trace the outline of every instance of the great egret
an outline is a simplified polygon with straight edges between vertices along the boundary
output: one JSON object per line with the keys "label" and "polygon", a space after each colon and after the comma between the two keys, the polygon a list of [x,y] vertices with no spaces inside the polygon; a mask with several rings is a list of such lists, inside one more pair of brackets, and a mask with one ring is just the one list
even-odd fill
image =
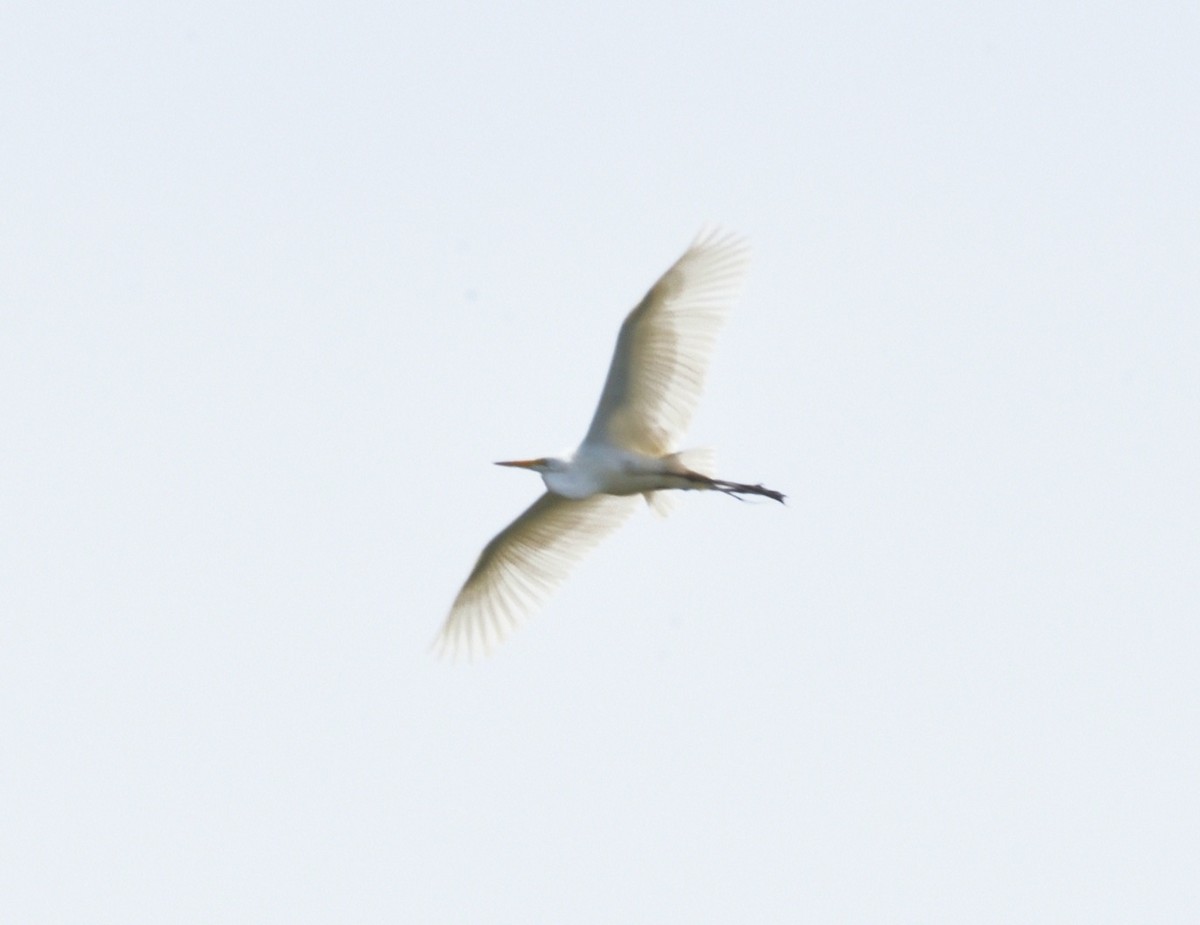
{"label": "great egret", "polygon": [[760,486],[720,480],[701,473],[703,454],[676,450],[701,393],[715,334],[737,293],[748,262],[748,248],[738,237],[713,231],[700,234],[680,259],[660,278],[623,322],[599,404],[585,438],[573,455],[496,463],[539,472],[548,490],[486,546],[454,602],[436,643],[441,650],[452,654],[486,652],[537,608],[583,556],[631,515],[640,493],[658,512],[665,512],[666,490],[713,490],[736,496],[759,495],[783,502],[783,494]]}

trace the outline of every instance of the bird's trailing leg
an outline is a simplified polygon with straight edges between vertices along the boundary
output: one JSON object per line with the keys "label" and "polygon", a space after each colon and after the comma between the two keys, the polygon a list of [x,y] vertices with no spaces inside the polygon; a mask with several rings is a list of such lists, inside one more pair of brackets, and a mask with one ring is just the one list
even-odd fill
{"label": "bird's trailing leg", "polygon": [[767,488],[759,484],[753,485],[713,479],[709,481],[713,489],[744,501],[743,495],[758,495],[770,498],[781,503],[785,503],[785,495],[780,492]]}
{"label": "bird's trailing leg", "polygon": [[693,471],[688,470],[684,474],[685,478],[694,483],[700,488],[716,490],[741,500],[745,500],[744,495],[758,495],[770,498],[781,503],[785,503],[785,494],[765,487],[760,484],[751,485],[712,478]]}

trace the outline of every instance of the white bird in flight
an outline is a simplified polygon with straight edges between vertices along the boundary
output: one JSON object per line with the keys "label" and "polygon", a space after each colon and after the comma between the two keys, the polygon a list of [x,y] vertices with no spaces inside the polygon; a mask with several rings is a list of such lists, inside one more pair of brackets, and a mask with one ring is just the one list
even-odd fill
{"label": "white bird in flight", "polygon": [[571,456],[496,463],[539,472],[548,490],[485,547],[453,604],[435,645],[448,654],[487,652],[538,607],[588,551],[621,525],[636,507],[638,493],[660,514],[670,506],[665,492],[672,490],[714,490],[735,496],[755,494],[783,502],[785,495],[762,486],[723,481],[695,470],[705,468],[706,452],[677,450],[698,401],[716,333],[741,284],[748,262],[748,250],[742,239],[715,231],[702,233],[629,314],[621,327],[601,398],[583,442]]}

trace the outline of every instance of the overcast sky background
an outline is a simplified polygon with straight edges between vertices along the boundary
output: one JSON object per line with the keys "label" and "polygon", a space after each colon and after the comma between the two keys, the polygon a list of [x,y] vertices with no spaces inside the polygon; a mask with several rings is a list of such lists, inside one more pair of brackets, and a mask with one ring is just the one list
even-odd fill
{"label": "overcast sky background", "polygon": [[[1195,922],[1200,916],[1200,488],[1200,13],[1194,3],[521,3],[18,3],[0,25],[0,416],[0,917],[13,922]],[[428,648],[479,548],[542,490],[537,478],[489,463],[570,449],[586,429],[622,316],[708,221],[745,235],[755,248],[750,279],[721,339],[688,445],[715,445],[722,475],[787,491],[788,507],[695,496],[665,522],[644,512],[584,564],[548,607],[484,664],[450,666]]]}

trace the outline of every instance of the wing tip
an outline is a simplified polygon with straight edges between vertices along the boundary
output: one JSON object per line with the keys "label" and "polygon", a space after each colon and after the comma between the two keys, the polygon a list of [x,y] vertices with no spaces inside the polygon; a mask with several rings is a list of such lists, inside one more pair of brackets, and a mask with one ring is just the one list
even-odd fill
{"label": "wing tip", "polygon": [[717,225],[704,225],[676,266],[687,266],[695,276],[691,279],[692,297],[697,302],[708,302],[723,315],[730,305],[738,297],[751,260],[751,249],[748,240],[740,234],[726,230]]}
{"label": "wing tip", "polygon": [[452,615],[432,641],[429,647],[430,654],[439,661],[453,665],[470,664],[490,656],[501,639],[490,640],[486,638],[486,631],[482,634],[472,632],[470,626],[457,623]]}
{"label": "wing tip", "polygon": [[750,245],[748,239],[740,233],[728,230],[719,224],[711,222],[705,222],[701,226],[689,249],[710,251],[715,250],[723,250],[728,252],[730,256],[736,255],[743,260],[748,260],[750,252]]}

